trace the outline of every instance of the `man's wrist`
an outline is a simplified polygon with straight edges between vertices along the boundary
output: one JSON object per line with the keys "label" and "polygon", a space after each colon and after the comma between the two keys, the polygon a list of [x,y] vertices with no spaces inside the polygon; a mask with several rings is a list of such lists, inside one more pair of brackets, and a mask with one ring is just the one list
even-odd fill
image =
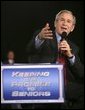
{"label": "man's wrist", "polygon": [[72,59],[74,56],[73,54],[72,56],[68,56],[68,59]]}
{"label": "man's wrist", "polygon": [[39,40],[42,40],[41,34],[39,32],[38,36]]}

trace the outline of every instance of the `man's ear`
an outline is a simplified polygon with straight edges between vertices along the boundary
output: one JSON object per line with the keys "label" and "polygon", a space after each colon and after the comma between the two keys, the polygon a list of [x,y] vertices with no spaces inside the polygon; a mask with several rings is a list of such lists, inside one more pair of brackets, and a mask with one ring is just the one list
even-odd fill
{"label": "man's ear", "polygon": [[54,26],[56,29],[56,21],[54,21]]}
{"label": "man's ear", "polygon": [[71,30],[71,32],[74,30],[75,26],[74,24]]}

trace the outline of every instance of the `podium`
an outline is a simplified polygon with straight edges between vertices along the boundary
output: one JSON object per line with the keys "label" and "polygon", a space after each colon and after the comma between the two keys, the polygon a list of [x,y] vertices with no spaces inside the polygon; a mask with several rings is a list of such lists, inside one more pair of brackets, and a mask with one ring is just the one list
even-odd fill
{"label": "podium", "polygon": [[59,64],[15,64],[13,65],[1,65],[1,103],[63,103],[64,101],[64,82],[63,69],[63,65]]}

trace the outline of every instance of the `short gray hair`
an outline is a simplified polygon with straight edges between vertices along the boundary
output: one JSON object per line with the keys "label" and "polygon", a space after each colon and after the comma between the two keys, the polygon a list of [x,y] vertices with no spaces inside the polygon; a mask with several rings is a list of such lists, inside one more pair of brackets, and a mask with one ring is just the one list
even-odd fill
{"label": "short gray hair", "polygon": [[66,10],[62,10],[56,14],[55,21],[58,20],[59,16],[63,13],[68,13],[72,15],[73,17],[73,21],[75,25],[76,23],[76,18],[72,12],[73,11]]}

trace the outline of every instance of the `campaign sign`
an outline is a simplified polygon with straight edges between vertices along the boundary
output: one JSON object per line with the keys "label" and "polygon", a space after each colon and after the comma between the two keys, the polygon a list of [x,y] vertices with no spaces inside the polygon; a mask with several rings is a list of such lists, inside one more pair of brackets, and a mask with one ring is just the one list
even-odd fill
{"label": "campaign sign", "polygon": [[54,102],[63,103],[64,101],[64,87],[63,70],[63,65],[49,65],[44,64],[40,65],[2,65],[1,68],[1,103],[50,103]]}

